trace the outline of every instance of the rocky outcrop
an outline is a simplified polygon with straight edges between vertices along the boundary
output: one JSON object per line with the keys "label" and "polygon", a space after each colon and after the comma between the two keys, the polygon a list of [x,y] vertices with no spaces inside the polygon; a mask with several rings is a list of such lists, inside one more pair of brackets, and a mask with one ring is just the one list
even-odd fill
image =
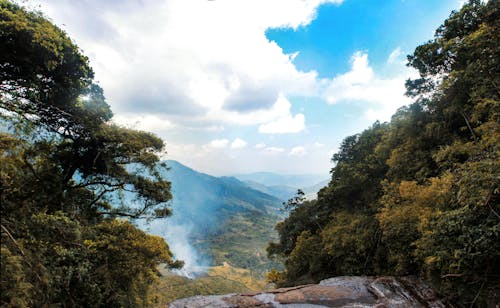
{"label": "rocky outcrop", "polygon": [[257,292],[211,296],[198,296],[177,300],[169,304],[168,307],[175,308],[218,307],[222,308],[235,307],[358,307],[448,307],[429,286],[413,277],[356,277],[347,276],[327,279],[315,285],[308,285]]}

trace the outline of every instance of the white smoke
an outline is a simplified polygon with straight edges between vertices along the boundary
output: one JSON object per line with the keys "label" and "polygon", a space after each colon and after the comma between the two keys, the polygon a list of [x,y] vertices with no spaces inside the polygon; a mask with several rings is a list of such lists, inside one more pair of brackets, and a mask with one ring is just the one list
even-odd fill
{"label": "white smoke", "polygon": [[210,264],[210,260],[205,256],[201,256],[191,244],[190,236],[193,229],[193,224],[177,223],[173,217],[170,218],[156,219],[148,223],[142,224],[141,228],[149,233],[163,237],[168,244],[176,260],[182,260],[184,264],[183,268],[174,270],[172,271],[179,275],[187,277],[191,279],[206,274]]}

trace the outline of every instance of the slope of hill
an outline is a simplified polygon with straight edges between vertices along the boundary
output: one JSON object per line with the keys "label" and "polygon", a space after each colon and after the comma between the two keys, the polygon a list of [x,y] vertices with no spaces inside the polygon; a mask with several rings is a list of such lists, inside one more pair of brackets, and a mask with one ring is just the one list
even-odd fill
{"label": "slope of hill", "polygon": [[268,242],[277,238],[274,228],[275,224],[280,220],[279,211],[282,201],[275,197],[254,189],[233,177],[215,177],[198,172],[175,161],[170,160],[166,162],[169,169],[164,171],[162,176],[172,182],[173,199],[172,203],[173,215],[167,219],[151,222],[148,228],[150,232],[164,236],[167,240],[177,258],[186,261],[185,271],[189,272],[206,271],[208,267],[222,265],[226,262],[236,267],[251,269],[256,275],[260,275],[266,270],[280,265],[271,262],[267,259],[265,249]]}
{"label": "slope of hill", "polygon": [[251,188],[262,192],[275,197],[283,201],[285,201],[292,197],[297,191],[297,189],[298,188],[284,185],[279,185],[267,186],[263,184],[253,181],[244,181],[245,184]]}
{"label": "slope of hill", "polygon": [[307,200],[317,199],[317,194],[321,188],[325,187],[328,184],[329,180],[327,179],[320,182],[310,186],[304,187],[296,187],[281,185],[266,186],[266,185],[253,181],[245,181],[244,183],[251,188],[262,192],[275,197],[279,199],[284,202],[291,198],[297,193],[298,189],[301,189],[304,193]]}
{"label": "slope of hill", "polygon": [[308,200],[312,200],[317,198],[317,193],[323,188],[328,185],[328,184],[330,180],[325,180],[316,184],[302,189],[305,194],[306,199]]}
{"label": "slope of hill", "polygon": [[287,175],[279,174],[268,172],[258,172],[254,173],[233,175],[238,179],[242,181],[249,181],[256,182],[262,184],[266,186],[286,186],[300,188],[312,186],[330,177],[326,174],[313,174],[291,175]]}

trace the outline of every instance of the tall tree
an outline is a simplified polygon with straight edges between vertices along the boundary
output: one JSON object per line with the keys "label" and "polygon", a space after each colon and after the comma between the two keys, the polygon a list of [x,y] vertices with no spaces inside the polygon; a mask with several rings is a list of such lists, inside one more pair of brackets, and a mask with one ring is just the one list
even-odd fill
{"label": "tall tree", "polygon": [[157,275],[156,266],[160,263],[180,265],[172,261],[172,254],[164,240],[144,233],[125,221],[116,218],[164,217],[170,213],[167,202],[171,199],[170,183],[161,178],[158,171],[159,154],[164,148],[163,141],[152,134],[120,127],[109,122],[113,116],[101,89],[93,80],[93,73],[86,58],[66,34],[39,13],[27,11],[18,5],[2,0],[0,6],[0,119],[3,128],[0,134],[1,268],[1,306],[149,306],[148,288]]}

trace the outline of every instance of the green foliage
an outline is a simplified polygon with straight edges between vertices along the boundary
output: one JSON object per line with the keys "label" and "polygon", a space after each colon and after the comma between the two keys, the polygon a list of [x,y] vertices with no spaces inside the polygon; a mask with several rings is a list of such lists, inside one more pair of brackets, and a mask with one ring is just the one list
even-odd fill
{"label": "green foliage", "polygon": [[[97,210],[104,208],[106,213],[136,217],[147,214],[169,214],[164,203],[171,199],[169,183],[162,180],[154,169],[158,160],[157,154],[163,149],[163,141],[152,134],[118,127],[107,122],[112,115],[101,88],[92,82],[93,75],[87,59],[63,32],[39,14],[28,12],[9,2],[3,1],[1,7],[0,35],[3,42],[0,52],[0,64],[2,68],[2,83],[0,87],[2,118],[12,131],[17,128],[22,140],[26,141],[25,152],[27,156],[42,156],[52,164],[51,169],[45,170],[47,175],[60,176],[59,190],[77,191],[83,188],[92,191],[97,199],[92,206]],[[121,204],[120,208],[115,207],[110,211],[103,199],[115,191],[129,189],[144,206],[132,210],[128,204]],[[150,179],[131,171],[127,166],[132,164],[142,165],[151,175]],[[23,159],[32,165],[34,159]]]}
{"label": "green foliage", "polygon": [[221,222],[220,226],[216,226],[209,236],[197,237],[193,237],[197,248],[201,254],[210,256],[212,265],[221,265],[228,263],[232,266],[250,270],[256,279],[260,279],[264,277],[264,273],[274,267],[280,267],[279,263],[269,259],[266,257],[265,246],[270,239],[276,239],[278,235],[273,232],[273,226],[279,218],[268,214],[255,212],[234,214],[231,218]]}
{"label": "green foliage", "polygon": [[270,243],[267,249],[268,255],[272,257],[276,256],[281,257],[285,256],[291,253],[295,247],[296,243],[296,238],[305,230],[316,230],[319,226],[318,219],[321,217],[317,214],[318,210],[316,206],[317,202],[314,200],[310,201],[305,201],[291,211],[286,221],[278,223],[275,227],[279,235],[279,243]]}
{"label": "green foliage", "polygon": [[268,255],[284,257],[286,270],[278,274],[286,280],[274,279],[283,285],[303,282],[304,278],[315,282],[328,274],[339,275],[363,274],[417,275],[428,281],[460,306],[493,306],[500,301],[500,207],[499,203],[500,185],[500,97],[500,49],[499,44],[500,22],[500,1],[470,0],[459,12],[453,12],[437,31],[434,39],[418,47],[412,55],[408,56],[409,64],[420,72],[420,79],[406,81],[407,93],[417,99],[414,103],[399,110],[389,123],[375,125],[362,133],[345,139],[338,154],[333,155],[335,165],[329,185],[321,190],[317,201],[305,202],[293,207],[288,218],[276,225],[280,237],[279,241],[268,246]]}
{"label": "green foliage", "polygon": [[306,200],[305,195],[305,193],[300,189],[298,189],[295,196],[289,199],[288,200],[287,202],[283,202],[283,211],[289,211],[295,208],[300,205]]}
{"label": "green foliage", "polygon": [[[93,83],[93,74],[87,60],[68,36],[39,13],[29,12],[8,1],[0,1],[0,75],[2,81],[0,85],[0,191],[1,219],[1,306],[28,307],[62,306],[97,307],[127,307],[150,306],[149,289],[157,277],[156,266],[160,263],[179,265],[171,260],[171,253],[163,239],[145,234],[126,221],[116,220],[117,216],[134,218],[164,216],[170,214],[165,202],[171,199],[170,183],[161,179],[157,170],[158,154],[163,148],[163,141],[152,134],[123,128],[107,123],[112,115],[99,86]],[[136,206],[129,203],[130,198],[119,198],[124,194],[133,195]]]}
{"label": "green foliage", "polygon": [[100,282],[99,294],[103,297],[99,305],[106,307],[116,305],[130,307],[148,307],[149,286],[157,280],[159,274],[156,269],[157,265],[163,262],[170,263],[172,254],[164,240],[157,236],[148,235],[127,222],[118,220],[110,220],[90,227],[86,229],[87,236],[83,243],[88,252],[90,261],[96,265],[93,274],[94,279]]}
{"label": "green foliage", "polygon": [[495,217],[488,208],[481,207],[461,207],[454,210],[447,211],[435,216],[424,230],[424,234],[416,243],[416,257],[424,261],[422,268],[423,275],[443,292],[453,298],[458,298],[461,303],[472,303],[477,302],[487,304],[498,303],[498,291],[500,287],[500,264],[499,260],[500,252],[500,232],[499,217]]}
{"label": "green foliage", "polygon": [[304,231],[297,237],[295,246],[286,260],[285,265],[287,269],[286,276],[288,280],[297,281],[301,283],[305,283],[310,282],[312,277],[320,275],[321,276],[327,273],[322,273],[322,269],[325,264],[323,262],[325,255],[317,252],[321,250],[321,238],[317,235],[313,234],[309,231]]}
{"label": "green foliage", "polygon": [[267,273],[266,278],[267,281],[271,283],[278,284],[283,284],[285,281],[286,276],[285,278],[284,272],[281,272],[273,268],[272,270]]}
{"label": "green foliage", "polygon": [[415,257],[416,241],[421,238],[428,229],[429,220],[447,207],[451,201],[451,176],[448,174],[441,178],[433,178],[429,179],[430,184],[424,185],[419,185],[414,181],[403,181],[399,183],[386,183],[383,197],[379,200],[382,206],[377,216],[377,220],[379,221],[382,234],[382,240],[387,250],[387,261],[393,273],[400,275],[404,275],[417,273],[422,263]]}
{"label": "green foliage", "polygon": [[14,307],[27,307],[32,298],[32,285],[26,282],[26,278],[23,269],[22,259],[21,257],[11,253],[7,247],[1,247],[1,265],[0,271],[2,279],[1,282],[1,301],[3,305]]}
{"label": "green foliage", "polygon": [[326,227],[321,233],[322,243],[322,248],[332,259],[330,269],[334,269],[336,275],[342,274],[355,275],[371,274],[375,273],[375,267],[379,267],[378,261],[380,238],[380,231],[376,220],[373,216],[367,215],[349,213],[344,211],[333,213],[331,220]]}
{"label": "green foliage", "polygon": [[[80,53],[78,48],[62,30],[58,28],[38,13],[25,11],[15,4],[5,0],[0,3],[0,34],[3,43],[0,48],[0,62],[2,66],[1,77],[2,81],[1,90],[2,99],[1,107],[37,123],[49,126],[54,129],[61,127],[68,129],[60,133],[69,136],[76,134],[84,134],[87,129],[79,124],[80,117],[72,117],[68,115],[78,115],[85,116],[86,120],[97,124],[110,118],[112,114],[102,95],[102,90],[96,85],[92,85],[93,73],[88,64],[88,59]],[[78,99],[82,94],[88,96],[92,101],[92,112],[85,108],[83,98]]]}

